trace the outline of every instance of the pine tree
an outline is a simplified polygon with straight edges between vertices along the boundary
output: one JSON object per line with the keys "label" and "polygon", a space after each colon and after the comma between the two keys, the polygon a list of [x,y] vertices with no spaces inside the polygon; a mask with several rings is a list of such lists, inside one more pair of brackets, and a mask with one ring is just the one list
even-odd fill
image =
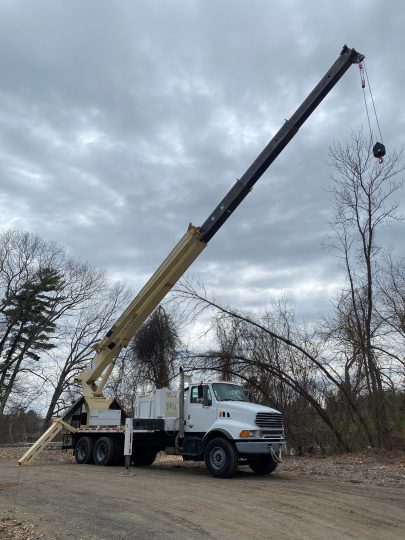
{"label": "pine tree", "polygon": [[55,269],[47,267],[38,270],[31,279],[25,282],[18,291],[8,292],[2,302],[2,310],[4,331],[0,345],[1,349],[0,374],[0,414],[2,414],[7,400],[22,362],[26,359],[39,360],[41,351],[49,350],[55,346],[50,341],[56,327],[53,317],[56,307],[61,300],[60,292],[63,287],[63,281],[61,276]]}
{"label": "pine tree", "polygon": [[27,348],[26,355],[36,360],[40,357],[34,352],[44,350],[54,347],[48,342],[55,329],[55,323],[51,320],[55,305],[55,294],[61,289],[62,281],[57,271],[50,268],[39,269],[33,279],[25,283],[20,290],[4,299],[5,308],[3,312],[7,321],[13,328],[9,335],[9,340],[10,347],[17,351]]}

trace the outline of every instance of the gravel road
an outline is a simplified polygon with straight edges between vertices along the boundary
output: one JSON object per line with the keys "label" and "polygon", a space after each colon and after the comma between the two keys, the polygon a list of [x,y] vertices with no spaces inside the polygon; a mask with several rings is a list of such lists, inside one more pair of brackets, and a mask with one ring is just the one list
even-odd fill
{"label": "gravel road", "polygon": [[282,469],[267,477],[256,477],[243,467],[233,479],[224,480],[211,478],[202,467],[189,467],[182,463],[162,464],[156,463],[152,467],[132,469],[135,475],[125,476],[120,468],[112,467],[79,466],[71,463],[38,463],[20,468],[18,492],[16,487],[18,468],[14,463],[0,462],[0,506],[4,514],[15,508],[14,516],[32,525],[35,532],[33,538],[55,539],[60,538],[92,539],[161,538],[189,539],[193,538],[240,539],[262,538],[281,539],[371,539],[382,538],[386,540],[405,538],[405,490],[397,487],[383,487],[342,483],[332,480],[320,480],[292,475]]}

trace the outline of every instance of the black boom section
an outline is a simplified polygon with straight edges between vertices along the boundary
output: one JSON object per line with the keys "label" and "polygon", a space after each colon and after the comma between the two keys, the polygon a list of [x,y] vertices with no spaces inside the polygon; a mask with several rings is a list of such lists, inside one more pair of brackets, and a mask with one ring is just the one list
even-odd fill
{"label": "black boom section", "polygon": [[359,63],[364,59],[364,55],[345,45],[336,61],[310,94],[292,116],[281,128],[261,153],[243,175],[233,186],[224,198],[200,228],[203,234],[202,241],[208,242],[214,235],[251,190],[254,185],[294,136],[302,125],[353,63]]}

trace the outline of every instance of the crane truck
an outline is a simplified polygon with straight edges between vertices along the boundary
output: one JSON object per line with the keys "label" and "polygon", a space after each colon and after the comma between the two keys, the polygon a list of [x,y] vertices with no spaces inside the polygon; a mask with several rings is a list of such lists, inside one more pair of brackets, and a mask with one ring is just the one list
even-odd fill
{"label": "crane truck", "polygon": [[110,465],[123,459],[136,465],[151,465],[159,451],[182,456],[184,460],[204,461],[209,472],[215,477],[231,477],[241,463],[247,463],[255,474],[267,474],[275,470],[285,447],[282,414],[277,410],[250,402],[243,388],[238,384],[227,382],[200,382],[194,385],[181,369],[179,394],[167,389],[159,389],[136,400],[134,417],[127,417],[115,397],[103,395],[103,390],[120,351],[127,346],[142,324],[204,249],[212,238],[243,200],[270,165],[295,135],[303,124],[352,64],[361,64],[364,55],[345,45],[334,63],[292,116],[286,121],[243,175],[236,182],[200,227],[190,224],[185,234],[101,341],[95,345],[95,355],[91,363],[78,377],[83,389],[83,395],[59,418],[55,419],[47,430],[20,459],[19,464],[29,463],[63,428],[70,432],[75,457],[78,464]]}

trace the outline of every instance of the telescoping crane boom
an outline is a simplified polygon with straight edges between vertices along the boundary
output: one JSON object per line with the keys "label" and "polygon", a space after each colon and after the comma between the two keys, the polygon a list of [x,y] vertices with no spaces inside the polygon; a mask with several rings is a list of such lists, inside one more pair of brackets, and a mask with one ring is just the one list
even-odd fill
{"label": "telescoping crane boom", "polygon": [[101,341],[94,346],[96,353],[89,367],[77,377],[83,388],[83,396],[67,410],[61,418],[54,420],[50,427],[22,457],[19,463],[26,463],[43,449],[63,428],[74,431],[68,422],[76,410],[85,403],[88,419],[92,410],[102,410],[110,408],[114,398],[103,396],[103,389],[113,368],[114,361],[122,348],[126,347],[143,323],[203,250],[210,240],[239,205],[262,175],[295,135],[303,124],[352,64],[359,64],[364,59],[364,55],[345,45],[336,61],[292,116],[283,125],[260,154],[242,176],[236,182],[202,225],[198,228],[190,224],[186,233]]}

